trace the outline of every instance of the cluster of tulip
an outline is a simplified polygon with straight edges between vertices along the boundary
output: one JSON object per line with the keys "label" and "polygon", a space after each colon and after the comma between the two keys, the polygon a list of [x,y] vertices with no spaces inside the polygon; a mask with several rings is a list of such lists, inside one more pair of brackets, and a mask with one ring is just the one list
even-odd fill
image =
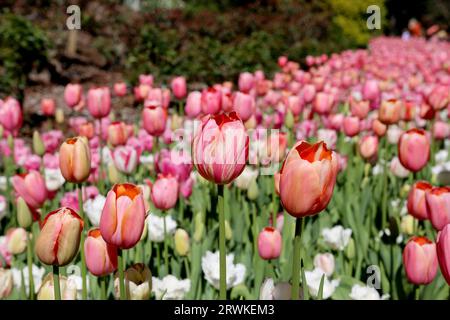
{"label": "cluster of tulip", "polygon": [[[0,178],[0,231],[6,230],[0,241],[0,298],[43,299],[151,299],[259,298],[264,299],[364,299],[447,298],[450,281],[450,187],[446,187],[450,166],[450,46],[449,42],[379,37],[371,41],[369,48],[307,58],[305,68],[283,56],[278,59],[280,70],[269,80],[261,70],[241,73],[236,90],[231,82],[216,84],[199,91],[189,91],[185,77],[175,77],[168,86],[157,86],[152,75],[141,75],[131,92],[134,96],[133,112],[141,115],[134,122],[130,119],[116,120],[130,89],[123,81],[110,87],[83,88],[82,84],[68,84],[64,91],[64,105],[57,105],[55,97],[42,99],[40,111],[46,118],[45,126],[36,128],[32,137],[21,136],[24,112],[15,98],[0,99],[0,146],[3,174]],[[372,284],[365,270],[376,270],[376,282]],[[69,114],[68,127],[61,128]]]}

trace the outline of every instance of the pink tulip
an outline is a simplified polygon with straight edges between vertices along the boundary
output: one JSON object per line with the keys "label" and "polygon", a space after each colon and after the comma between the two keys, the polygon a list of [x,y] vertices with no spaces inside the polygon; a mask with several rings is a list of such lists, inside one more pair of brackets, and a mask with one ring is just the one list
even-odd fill
{"label": "pink tulip", "polygon": [[413,237],[406,245],[403,252],[403,262],[408,280],[412,283],[417,285],[424,284],[428,284],[432,282],[436,276],[438,263],[436,251],[436,244],[435,244],[425,237]]}
{"label": "pink tulip", "polygon": [[278,229],[271,227],[265,227],[258,236],[258,252],[261,258],[265,260],[277,259],[280,255],[282,246],[282,237]]}
{"label": "pink tulip", "polygon": [[117,82],[119,83],[115,83],[113,87],[114,94],[119,97],[122,97],[126,95],[127,93],[127,86],[125,82]]}
{"label": "pink tulip", "polygon": [[190,177],[184,181],[180,183],[180,194],[186,199],[187,199],[191,196],[193,188],[194,182],[194,180]]}
{"label": "pink tulip", "polygon": [[350,102],[350,107],[352,115],[357,117],[362,120],[366,118],[370,109],[369,101],[365,100],[357,101],[355,99],[351,99]]}
{"label": "pink tulip", "polygon": [[328,149],[325,143],[321,141],[315,144],[310,144],[304,141],[298,141],[290,151],[287,156],[280,171],[280,198],[283,206],[289,214],[297,218],[314,215],[325,209],[331,199],[338,171],[338,162],[336,153]]}
{"label": "pink tulip", "polygon": [[399,158],[397,157],[395,157],[391,160],[390,165],[390,171],[397,177],[401,178],[405,178],[409,176],[410,172],[410,171],[405,168],[400,162]]}
{"label": "pink tulip", "polygon": [[441,110],[445,108],[450,102],[450,86],[438,85],[434,87],[434,88],[430,93],[428,97],[428,101],[431,106],[432,106],[434,110]]}
{"label": "pink tulip", "polygon": [[0,125],[5,129],[14,135],[16,135],[19,129],[21,128],[23,119],[22,116],[22,111],[19,103],[15,98],[8,97],[3,102],[0,98]]}
{"label": "pink tulip", "polygon": [[84,248],[86,263],[86,267],[88,268],[89,272],[96,276],[105,276],[113,272],[117,269],[118,263],[118,255],[116,247],[105,242],[101,236],[100,228],[96,228],[89,231],[86,239],[84,244]]}
{"label": "pink tulip", "polygon": [[189,153],[183,151],[163,149],[155,156],[155,169],[157,173],[161,173],[164,175],[170,175],[176,177],[180,182],[188,179],[193,168],[192,160]]}
{"label": "pink tulip", "polygon": [[79,136],[83,136],[90,140],[91,139],[94,137],[95,133],[95,129],[94,124],[90,122],[86,122],[86,123],[81,124],[78,129],[78,134]]}
{"label": "pink tulip", "polygon": [[139,76],[139,83],[142,84],[150,86],[150,87],[153,86],[153,82],[154,80],[152,75],[148,75],[142,74],[140,75]]}
{"label": "pink tulip", "polygon": [[436,121],[433,126],[433,137],[437,140],[443,140],[450,136],[450,125],[447,123],[443,121]]}
{"label": "pink tulip", "polygon": [[316,90],[314,85],[310,84],[308,84],[304,86],[301,92],[302,97],[303,95],[303,101],[304,99],[305,103],[309,103],[312,102],[316,94]]}
{"label": "pink tulip", "polygon": [[193,159],[199,173],[203,177],[218,184],[228,184],[240,175],[244,169],[248,158],[249,142],[249,138],[245,129],[244,125],[235,112],[228,114],[220,114],[213,116],[208,116],[203,122],[202,127],[194,139],[193,144]]}
{"label": "pink tulip", "polygon": [[377,136],[371,135],[367,135],[363,137],[359,141],[358,145],[359,149],[359,152],[362,158],[369,161],[374,160],[377,158],[378,146],[378,140]]}
{"label": "pink tulip", "polygon": [[167,111],[163,107],[154,105],[149,105],[143,108],[142,114],[143,126],[147,133],[153,136],[161,136],[164,132],[166,128],[167,116]]}
{"label": "pink tulip", "polygon": [[380,91],[378,83],[378,81],[374,80],[367,80],[364,84],[362,92],[363,94],[363,99],[366,100],[376,100],[380,95]]}
{"label": "pink tulip", "polygon": [[130,174],[135,171],[139,160],[139,155],[136,150],[136,149],[130,146],[126,145],[127,146],[119,146],[115,148],[112,154],[112,159],[113,157],[114,164],[118,170],[126,174]]}
{"label": "pink tulip", "polygon": [[249,94],[244,93],[240,92],[236,92],[234,96],[233,103],[233,108],[241,119],[241,120],[245,122],[246,121],[254,114],[255,110],[255,101],[253,97]]}
{"label": "pink tulip", "polygon": [[330,113],[334,103],[334,97],[331,95],[324,92],[320,92],[316,94],[316,95],[313,103],[314,111],[319,114],[326,114]]}
{"label": "pink tulip", "polygon": [[278,64],[281,68],[285,66],[288,62],[288,58],[285,56],[280,56],[278,59]]}
{"label": "pink tulip", "polygon": [[109,115],[111,108],[111,99],[110,92],[109,88],[105,87],[95,88],[89,89],[88,93],[87,102],[87,106],[90,113],[94,118],[99,119],[103,118]]}
{"label": "pink tulip", "polygon": [[384,136],[386,133],[387,129],[387,125],[386,125],[377,119],[374,119],[372,122],[372,129],[377,136],[380,137]]}
{"label": "pink tulip", "polygon": [[201,100],[202,94],[198,91],[193,91],[188,94],[186,102],[185,111],[186,114],[188,118],[194,118],[198,116],[202,110]]}
{"label": "pink tulip", "polygon": [[413,172],[417,172],[421,170],[427,164],[430,157],[430,143],[425,131],[421,129],[411,129],[401,134],[398,145],[398,156],[400,161],[404,167]]}
{"label": "pink tulip", "polygon": [[439,231],[443,229],[446,225],[450,223],[450,187],[435,187],[426,192],[425,196],[426,200],[426,204],[428,212],[428,217],[429,217],[434,228]]}
{"label": "pink tulip", "polygon": [[201,102],[203,114],[211,114],[213,115],[218,113],[221,109],[221,99],[222,95],[221,91],[216,90],[216,89],[212,87],[202,91]]}
{"label": "pink tulip", "polygon": [[147,97],[151,88],[151,86],[145,84],[141,84],[133,88],[135,100],[139,102],[144,101]]}
{"label": "pink tulip", "polygon": [[445,279],[450,286],[450,224],[448,224],[439,232],[436,245],[438,260],[440,267],[441,272]]}
{"label": "pink tulip", "polygon": [[238,86],[239,84],[239,90],[244,93],[248,93],[253,88],[254,84],[254,78],[252,74],[248,72],[244,72],[239,75]]}
{"label": "pink tulip", "polygon": [[153,184],[151,188],[151,197],[152,201],[156,208],[163,210],[167,210],[173,208],[177,202],[179,189],[179,184],[176,178],[170,175],[166,176],[162,175],[158,175],[157,180]]}
{"label": "pink tulip", "polygon": [[76,106],[81,102],[82,98],[82,90],[83,90],[80,84],[67,84],[65,88],[64,94],[64,98],[66,103],[70,108],[74,108]]}
{"label": "pink tulip", "polygon": [[343,122],[343,126],[344,132],[348,137],[352,137],[358,134],[360,130],[360,122],[359,118],[352,116],[348,116],[344,118]]}
{"label": "pink tulip", "polygon": [[14,189],[18,196],[22,197],[29,206],[35,209],[41,208],[44,203],[48,197],[48,195],[44,179],[38,171],[33,170],[25,174],[20,174],[13,176],[11,180],[13,185]]}
{"label": "pink tulip", "polygon": [[294,95],[293,95],[286,98],[286,104],[287,106],[294,116],[298,116],[302,111],[303,107],[303,102],[300,96]]}
{"label": "pink tulip", "polygon": [[187,93],[186,79],[184,77],[180,76],[174,78],[171,83],[171,88],[174,95],[177,99],[181,99],[185,97]]}
{"label": "pink tulip", "polygon": [[55,100],[50,98],[43,98],[41,101],[41,111],[43,115],[48,116],[52,116],[55,114],[56,106]]}
{"label": "pink tulip", "polygon": [[100,231],[103,238],[108,244],[116,246],[122,249],[127,249],[133,247],[140,239],[144,228],[145,212],[145,208],[142,191],[139,187],[132,184],[124,183],[126,184],[117,184],[108,192],[105,204],[100,220]]}
{"label": "pink tulip", "polygon": [[407,203],[407,207],[409,214],[420,220],[424,220],[429,218],[428,210],[426,202],[426,196],[425,196],[428,191],[432,189],[432,185],[427,182],[423,181],[418,181],[412,186],[408,196]]}

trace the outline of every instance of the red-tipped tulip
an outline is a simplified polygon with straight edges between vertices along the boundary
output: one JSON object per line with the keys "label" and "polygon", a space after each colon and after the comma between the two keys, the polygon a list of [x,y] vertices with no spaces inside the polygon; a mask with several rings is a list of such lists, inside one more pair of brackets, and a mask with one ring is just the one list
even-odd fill
{"label": "red-tipped tulip", "polygon": [[434,187],[425,194],[426,201],[426,205],[428,210],[428,215],[434,228],[437,230],[441,230],[446,225],[450,223],[450,187]]}
{"label": "red-tipped tulip", "polygon": [[291,150],[288,154],[283,164],[280,174],[280,195],[282,204],[288,213],[297,218],[314,215],[325,209],[331,199],[338,171],[338,162],[336,153],[328,149],[324,142],[319,142],[315,144],[310,144],[304,141],[299,141]]}
{"label": "red-tipped tulip", "polygon": [[282,244],[282,238],[280,232],[276,229],[272,227],[265,227],[260,233],[258,237],[258,252],[261,258],[265,260],[275,259],[278,258],[281,252]]}
{"label": "red-tipped tulip", "polygon": [[100,229],[96,228],[89,231],[86,239],[84,244],[86,263],[87,268],[93,275],[98,276],[104,276],[109,274],[113,272],[117,269],[118,257],[117,249],[116,247],[105,242],[100,233]]}
{"label": "red-tipped tulip", "polygon": [[35,250],[38,257],[42,263],[49,265],[64,266],[70,263],[78,252],[81,234],[84,223],[81,217],[72,209],[67,207],[63,207],[48,214],[43,222],[41,232],[37,238]]}
{"label": "red-tipped tulip", "polygon": [[166,128],[167,116],[167,111],[163,107],[154,105],[150,105],[145,107],[142,113],[143,126],[147,133],[153,136],[161,136],[164,132]]}
{"label": "red-tipped tulip", "polygon": [[100,219],[100,229],[103,239],[108,243],[122,249],[127,249],[133,247],[140,239],[144,228],[145,212],[145,208],[142,191],[139,187],[132,184],[124,183],[126,184],[117,184],[108,192],[106,201]]}
{"label": "red-tipped tulip", "polygon": [[426,203],[426,192],[432,189],[432,185],[427,182],[423,181],[418,181],[412,186],[408,196],[407,203],[407,207],[409,214],[420,220],[424,220],[429,218],[428,210]]}
{"label": "red-tipped tulip", "polygon": [[240,175],[244,169],[248,158],[249,146],[249,138],[245,129],[244,125],[235,112],[228,114],[220,114],[213,116],[209,116],[203,123],[201,129],[193,141],[193,160],[201,176],[210,181],[220,184],[228,184]]}
{"label": "red-tipped tulip", "polygon": [[431,283],[436,276],[438,264],[436,250],[436,245],[431,241],[425,237],[413,237],[406,245],[403,252],[403,262],[408,280],[412,283],[418,285]]}

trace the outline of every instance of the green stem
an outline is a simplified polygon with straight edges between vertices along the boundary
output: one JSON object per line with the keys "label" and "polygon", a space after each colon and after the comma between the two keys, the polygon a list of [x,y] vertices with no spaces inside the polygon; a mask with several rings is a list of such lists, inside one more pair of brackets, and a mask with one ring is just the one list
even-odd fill
{"label": "green stem", "polygon": [[104,173],[103,166],[103,152],[102,127],[102,121],[100,118],[99,123],[99,159],[100,157],[99,170],[98,179],[100,192],[103,193],[104,191],[104,186],[103,171]]}
{"label": "green stem", "polygon": [[166,219],[166,212],[164,212],[163,215],[164,234],[164,250],[163,255],[164,253],[165,274],[169,274],[169,267],[168,248],[167,236]]}
{"label": "green stem", "polygon": [[28,267],[29,285],[29,298],[30,300],[34,300],[34,281],[32,269],[33,261],[32,245],[31,236],[31,231],[27,236],[27,263]]}
{"label": "green stem", "polygon": [[186,273],[186,278],[188,278],[189,279],[191,274],[190,271],[189,262],[187,257],[184,257],[184,262]]}
{"label": "green stem", "polygon": [[118,266],[119,280],[120,300],[126,300],[126,296],[124,278],[124,267],[123,254],[122,249],[118,249]]}
{"label": "green stem", "polygon": [[[85,300],[87,299],[87,270],[86,265],[84,248],[85,236],[84,227],[81,233],[80,246],[81,263],[82,283],[82,299]],[[79,210],[79,214],[83,221],[87,222],[84,216],[83,204],[82,185],[83,184],[78,184],[78,198]]]}
{"label": "green stem", "polygon": [[101,300],[106,300],[106,276],[103,276],[99,278],[100,282],[101,290]]}
{"label": "green stem", "polygon": [[61,300],[60,282],[59,275],[59,266],[53,265],[53,274],[54,288],[54,292],[55,300]]}
{"label": "green stem", "polygon": [[291,300],[299,300],[299,287],[301,268],[301,237],[303,226],[303,218],[297,218],[295,224],[294,252],[292,272],[292,279]]}
{"label": "green stem", "polygon": [[416,285],[415,288],[415,300],[420,300],[420,285]]}
{"label": "green stem", "polygon": [[226,254],[225,231],[225,223],[224,200],[224,185],[218,185],[218,200],[219,222],[219,244],[220,266],[220,288],[219,297],[222,301],[226,299],[226,290],[227,292],[226,283]]}

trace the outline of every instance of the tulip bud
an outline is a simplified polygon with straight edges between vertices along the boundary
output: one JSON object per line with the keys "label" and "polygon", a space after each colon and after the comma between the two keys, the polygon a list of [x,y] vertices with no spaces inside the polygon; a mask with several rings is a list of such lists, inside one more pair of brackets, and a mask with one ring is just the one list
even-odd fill
{"label": "tulip bud", "polygon": [[38,257],[42,263],[49,265],[64,266],[70,263],[78,252],[80,242],[80,238],[84,223],[82,219],[73,209],[66,207],[62,207],[48,214],[43,222],[41,232],[37,238],[35,250]]}
{"label": "tulip bud", "polygon": [[11,293],[14,285],[12,271],[6,269],[0,268],[0,299],[4,299],[8,297]]}
{"label": "tulip bud", "polygon": [[62,174],[66,181],[77,183],[84,182],[89,176],[91,168],[91,156],[88,142],[85,137],[75,137],[68,139],[61,145],[59,159],[60,169]]}
{"label": "tulip bud", "polygon": [[[61,297],[62,300],[76,300],[77,296],[77,285],[75,280],[66,278],[65,276],[59,276],[60,287]],[[41,286],[38,291],[37,300],[55,300],[54,289],[53,274],[49,273],[43,280]]]}
{"label": "tulip bud", "polygon": [[288,112],[286,114],[285,121],[285,125],[288,129],[292,129],[295,123],[295,120],[293,115],[291,111],[289,109]]}
{"label": "tulip bud", "polygon": [[225,220],[225,237],[227,241],[228,239],[228,241],[232,239],[233,235],[233,234],[230,224],[228,220]]}
{"label": "tulip bud", "polygon": [[85,253],[86,265],[89,271],[96,276],[104,276],[111,273],[117,269],[118,258],[117,249],[115,246],[110,245],[105,242],[100,233],[100,229],[96,228],[89,231],[86,239],[84,245]]}
{"label": "tulip bud", "polygon": [[45,147],[40,135],[38,131],[36,129],[33,133],[33,150],[36,155],[43,156],[45,153]]}
{"label": "tulip bud", "polygon": [[403,216],[400,224],[400,228],[401,232],[407,235],[412,235],[414,232],[414,225],[415,219],[414,217],[410,215]]}
{"label": "tulip bud", "polygon": [[[142,263],[137,263],[128,268],[125,272],[125,288],[127,299],[136,300],[149,300],[152,286],[152,275],[150,269]],[[118,273],[116,273],[114,283],[114,290],[115,298],[119,300],[120,294],[119,286],[120,286],[119,280]]]}
{"label": "tulip bud", "polygon": [[378,119],[383,123],[387,125],[393,124],[397,123],[400,119],[402,108],[402,103],[400,100],[390,99],[392,100],[383,101],[380,106],[378,115]]}
{"label": "tulip bud", "polygon": [[14,255],[20,254],[24,252],[26,248],[27,244],[27,235],[28,237],[26,230],[22,228],[10,228],[6,233],[6,239],[8,250]]}
{"label": "tulip bud", "polygon": [[187,232],[183,229],[178,228],[175,232],[174,237],[175,247],[175,251],[181,256],[186,256],[188,253],[190,249],[189,236]]}
{"label": "tulip bud", "polygon": [[202,213],[200,212],[196,214],[194,218],[194,233],[193,237],[196,242],[200,242],[202,238],[204,230],[204,223],[202,215]]}
{"label": "tulip bud", "polygon": [[17,207],[17,218],[19,226],[26,229],[30,227],[32,224],[33,220],[33,216],[30,210],[30,209],[23,198],[19,196],[16,201]]}
{"label": "tulip bud", "polygon": [[247,190],[247,197],[251,200],[255,200],[258,198],[259,192],[258,183],[257,185],[256,179],[252,179],[252,181],[251,181],[248,189]]}
{"label": "tulip bud", "polygon": [[351,260],[352,259],[355,257],[355,243],[353,239],[354,238],[350,238],[348,243],[347,247],[346,247],[344,252],[347,258]]}
{"label": "tulip bud", "polygon": [[438,263],[435,244],[425,237],[413,237],[406,245],[403,252],[403,262],[408,280],[412,283],[417,285],[424,284],[428,284],[432,282],[436,276]]}
{"label": "tulip bud", "polygon": [[258,236],[258,252],[260,257],[265,260],[275,259],[278,258],[281,252],[282,244],[282,238],[280,232],[276,229],[272,227],[265,227]]}
{"label": "tulip bud", "polygon": [[64,111],[60,108],[58,108],[55,113],[55,119],[58,124],[63,124],[65,120],[64,119]]}
{"label": "tulip bud", "polygon": [[124,177],[123,177],[122,173],[119,172],[115,164],[113,163],[109,163],[107,168],[108,176],[109,179],[112,184],[116,184],[124,181]]}

